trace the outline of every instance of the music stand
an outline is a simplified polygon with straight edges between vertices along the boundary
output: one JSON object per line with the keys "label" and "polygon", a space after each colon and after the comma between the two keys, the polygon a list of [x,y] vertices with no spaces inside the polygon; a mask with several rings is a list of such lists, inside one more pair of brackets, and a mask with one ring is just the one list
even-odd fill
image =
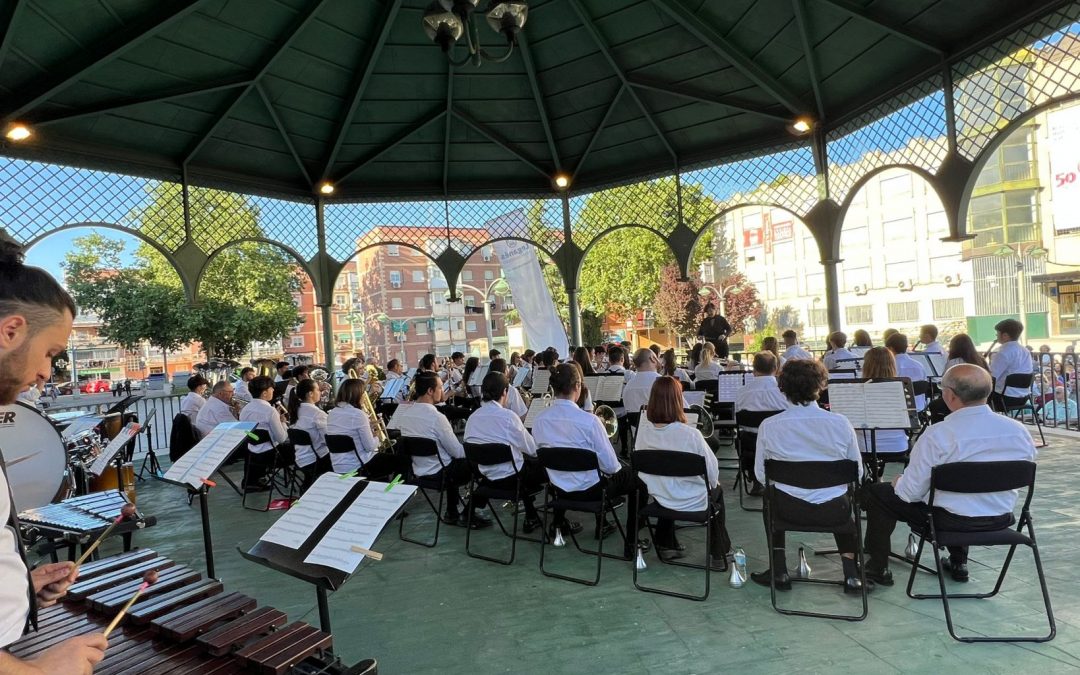
{"label": "music stand", "polygon": [[401,378],[394,379],[385,381],[383,388],[378,398],[381,400],[392,400],[396,399],[401,391],[405,386],[405,380]]}
{"label": "music stand", "polygon": [[[156,415],[156,408],[150,408],[143,426],[146,430],[147,452],[144,458],[137,476],[138,480],[143,480],[143,473],[149,469],[152,478],[157,479],[161,479],[164,473],[153,447],[152,435],[151,431],[153,426],[150,423]],[[146,466],[149,461],[149,467]]]}
{"label": "music stand", "polygon": [[90,472],[94,477],[100,477],[107,469],[110,464],[114,463],[117,477],[117,492],[124,493],[123,468],[125,457],[120,454],[122,449],[136,437],[141,428],[137,422],[130,422],[112,439],[97,458],[91,463]]}

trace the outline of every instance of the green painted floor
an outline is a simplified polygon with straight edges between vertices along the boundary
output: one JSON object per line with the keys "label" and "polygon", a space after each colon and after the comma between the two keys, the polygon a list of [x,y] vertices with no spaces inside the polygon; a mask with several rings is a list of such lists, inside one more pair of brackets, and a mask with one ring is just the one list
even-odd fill
{"label": "green painted floor", "polygon": [[[783,616],[771,610],[768,589],[752,585],[730,589],[726,573],[713,574],[713,594],[703,603],[646,594],[632,588],[630,563],[606,559],[600,585],[594,589],[544,577],[538,572],[539,545],[522,543],[514,566],[505,567],[466,557],[463,529],[446,528],[436,549],[401,542],[391,528],[375,544],[386,560],[365,564],[348,584],[330,599],[336,650],[350,663],[374,655],[383,674],[436,673],[715,673],[930,672],[1051,673],[1080,671],[1080,495],[1076,458],[1080,451],[1080,435],[1047,437],[1051,445],[1041,451],[1038,486],[1033,512],[1057,620],[1058,637],[1048,644],[961,644],[947,637],[940,601],[907,599],[902,584],[872,593],[868,619],[855,623]],[[217,571],[229,589],[243,591],[298,618],[318,624],[314,590],[304,584],[241,559],[235,548],[248,548],[278,515],[241,510],[236,494],[223,485],[210,497]],[[954,615],[959,626],[971,632],[1046,632],[1030,552],[1020,551],[998,598],[958,602]],[[205,563],[197,507],[188,507],[182,488],[145,481],[139,485],[139,508],[158,517],[159,525],[137,536],[137,543],[199,568]],[[741,511],[733,492],[728,490],[728,527],[735,544],[747,550],[751,571],[763,568],[765,543],[760,514]],[[781,601],[824,609],[854,610],[858,602],[833,588],[798,586]],[[703,581],[701,571],[664,567],[650,554],[645,579],[692,591]],[[1005,555],[997,550],[973,549],[970,587],[989,588]],[[550,549],[553,566],[588,575],[591,561],[570,548]],[[792,567],[798,542],[827,549],[831,538],[796,534],[788,538]],[[815,577],[840,575],[836,558],[811,557]],[[476,535],[476,544],[505,547],[508,541],[488,530]],[[417,497],[409,521],[433,520]],[[693,556],[702,549],[695,532],[682,535]],[[906,529],[897,528],[893,550],[901,551],[906,541]],[[919,575],[924,589],[937,588],[932,576]],[[893,571],[906,580],[907,566],[897,564]]]}

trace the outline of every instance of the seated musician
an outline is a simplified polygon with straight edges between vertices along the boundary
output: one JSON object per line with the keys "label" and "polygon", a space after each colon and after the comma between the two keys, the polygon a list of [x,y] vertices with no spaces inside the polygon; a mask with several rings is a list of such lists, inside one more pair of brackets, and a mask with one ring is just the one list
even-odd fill
{"label": "seated musician", "polygon": [[582,371],[583,376],[591,376],[596,374],[589,348],[583,346],[575,348],[572,354],[571,360],[579,365]]}
{"label": "seated musician", "polygon": [[937,327],[932,324],[921,325],[919,336],[919,341],[922,345],[921,351],[928,354],[934,353],[939,354],[945,354],[944,350],[942,346],[937,340],[939,332]]}
{"label": "seated musician", "polygon": [[277,383],[287,381],[290,377],[291,365],[286,361],[280,361],[275,364],[275,367],[277,374],[274,379],[274,383]]}
{"label": "seated musician", "polygon": [[[855,432],[846,417],[820,409],[816,401],[828,382],[828,374],[823,365],[811,359],[795,359],[786,363],[778,379],[779,387],[792,405],[787,410],[763,421],[759,428],[754,472],[760,483],[765,483],[765,460],[770,459],[785,461],[824,461],[853,460],[859,463],[859,478],[864,474]],[[816,489],[806,489],[774,482],[776,488],[773,500],[766,500],[764,516],[767,524],[769,509],[775,509],[774,517],[787,523],[829,526],[853,523],[851,507],[846,495],[847,485]],[[750,574],[754,583],[770,586],[770,574],[774,577],[776,590],[790,590],[791,584],[786,565],[785,532],[777,531],[769,544],[772,551],[771,567],[763,572]],[[837,547],[841,554],[846,593],[862,593],[855,557],[857,545],[856,534],[834,534]]]}
{"label": "seated musician", "polygon": [[234,399],[242,401],[246,403],[251,401],[251,396],[248,390],[248,383],[255,377],[256,373],[255,369],[251,367],[243,367],[240,373],[240,381],[234,386]]}
{"label": "seated musician", "polygon": [[850,347],[850,351],[858,356],[863,354],[863,353],[874,345],[869,334],[865,329],[857,329],[853,335],[854,344]]}
{"label": "seated musician", "polygon": [[710,380],[717,380],[722,369],[721,367],[715,360],[716,351],[712,343],[706,342],[701,346],[700,355],[700,360],[694,370],[694,377],[695,381]]}
{"label": "seated musician", "polygon": [[389,380],[404,378],[404,365],[397,359],[391,359],[386,366],[386,379]]}
{"label": "seated musician", "polygon": [[218,424],[237,421],[231,406],[234,394],[234,386],[227,380],[220,380],[213,385],[211,395],[199,411],[196,418],[195,427],[200,437],[206,437]]}
{"label": "seated musician", "polygon": [[[630,470],[620,463],[598,417],[578,407],[576,401],[580,398],[583,382],[580,369],[574,362],[557,366],[552,372],[550,383],[555,396],[551,406],[539,413],[533,422],[533,435],[538,447],[564,447],[584,449],[596,453],[608,499],[629,494],[635,488]],[[595,500],[600,498],[600,485],[594,472],[571,473],[555,472],[548,476],[551,483],[559,490],[581,500]],[[628,530],[633,520],[633,499],[628,497],[626,522],[627,535],[623,553],[627,558],[634,554],[636,534]],[[556,526],[567,527],[565,512],[556,511],[552,532]],[[605,536],[616,529],[606,522],[601,529],[601,536]],[[643,540],[640,544],[643,548],[649,544]],[[643,501],[644,495],[638,492]]]}
{"label": "seated musician", "polygon": [[[878,454],[900,453],[908,451],[909,437],[903,430],[895,429],[885,429],[874,432],[873,439],[869,430],[856,430],[859,445],[861,453],[870,453],[872,439],[874,442],[874,448]],[[865,352],[862,373],[862,377],[870,379],[891,378],[898,377],[897,372],[896,360],[891,350],[883,347],[874,347]]]}
{"label": "seated musician", "polygon": [[[27,564],[4,464],[0,463],[0,609],[0,673],[43,673],[61,675],[89,673],[104,656],[108,641],[98,629],[67,638],[29,659],[20,659],[2,650],[29,631],[37,629],[37,610],[55,604],[78,577],[78,569],[69,561],[42,565],[31,570]],[[5,239],[0,229],[0,406],[15,403],[20,392],[51,373],[52,359],[66,349],[76,308],[69,294],[45,270],[24,265],[21,249],[13,242]]]}
{"label": "seated musician", "polygon": [[768,336],[763,338],[761,347],[762,351],[770,352],[777,358],[777,374],[781,371],[786,361],[785,357],[779,353],[779,342],[775,336]]}
{"label": "seated musician", "polygon": [[295,405],[290,405],[289,412],[293,428],[307,432],[312,442],[310,446],[294,444],[295,462],[305,476],[301,490],[306,490],[317,479],[320,474],[331,469],[331,464],[325,438],[328,414],[317,406],[321,393],[317,382],[309,378],[298,383],[294,391]]}
{"label": "seated musician", "polygon": [[197,416],[199,412],[206,402],[205,392],[210,383],[203,376],[199,375],[193,375],[187,380],[188,393],[181,399],[180,406],[180,412],[188,417],[191,423],[193,428],[195,427]]}
{"label": "seated musician", "polygon": [[[454,525],[467,526],[467,518],[460,513],[458,489],[470,481],[470,470],[465,459],[463,446],[459,442],[447,417],[438,413],[437,405],[443,401],[444,391],[443,383],[435,373],[420,371],[414,378],[414,390],[412,402],[400,405],[386,428],[399,430],[402,436],[434,439],[438,449],[438,457],[412,457],[412,469],[415,476],[433,477],[446,470],[450,489],[447,495],[443,522]],[[476,511],[483,506],[475,503],[467,507],[473,508],[472,528],[477,529],[491,526],[491,520]]]}
{"label": "seated musician", "polygon": [[465,366],[465,357],[462,352],[456,351],[451,354],[450,360],[440,374],[440,377],[443,381],[444,385],[448,385],[449,392],[456,392],[460,389],[462,380],[462,371]]}
{"label": "seated musician", "polygon": [[[541,520],[535,506],[535,494],[547,481],[543,469],[534,461],[526,460],[526,456],[534,460],[536,456],[536,443],[524,426],[520,417],[508,408],[508,394],[513,390],[502,371],[492,369],[485,377],[481,386],[482,405],[469,419],[465,427],[464,440],[470,443],[495,443],[507,445],[511,448],[517,468],[517,473],[512,463],[479,467],[491,487],[514,491],[519,473],[522,480],[522,492],[526,516],[522,530],[528,534],[541,526]],[[499,362],[505,369],[505,360],[495,359],[492,364]]]}
{"label": "seated musician", "polygon": [[803,359],[813,359],[813,355],[800,344],[798,338],[796,331],[789,329],[783,332],[781,336],[784,342],[785,350],[783,355],[785,362],[788,361]]}
{"label": "seated musician", "polygon": [[[294,405],[294,395],[295,387],[301,382],[310,379],[309,373],[310,369],[308,365],[301,365],[295,367],[290,371],[291,377],[285,390],[283,401],[288,409],[292,409]],[[299,405],[298,401],[295,405]]]}
{"label": "seated musician", "polygon": [[[711,501],[718,513],[710,523],[710,567],[721,570],[732,545],[725,526],[725,514],[722,489],[719,485],[718,463],[714,454],[697,428],[688,424],[684,413],[681,386],[675,378],[665,376],[653,379],[646,412],[638,428],[634,450],[666,450],[692,453],[704,456],[708,486],[703,486],[698,478],[670,477],[638,474],[647,487],[649,495],[664,508],[680,511],[705,511]],[[658,519],[656,527],[656,550],[666,558],[682,558],[685,547],[680,544],[675,535],[674,520]]]}
{"label": "seated musician", "polygon": [[[944,400],[952,412],[943,422],[929,426],[915,444],[907,468],[890,483],[876,483],[866,487],[865,496],[868,516],[866,539],[868,556],[866,577],[882,585],[890,585],[894,582],[888,564],[892,533],[898,520],[903,521],[918,529],[926,528],[931,471],[934,467],[945,463],[991,461],[1034,461],[1037,453],[1031,436],[1020,422],[994,413],[986,403],[992,389],[990,374],[977,366],[962,363],[947,370],[941,382]],[[934,515],[936,526],[952,531],[977,531],[994,530],[1009,526],[1014,522],[1013,511],[1017,497],[1016,490],[986,494],[936,493]],[[949,558],[944,565],[955,581],[968,581],[967,547],[949,547]]]}
{"label": "seated musician", "polygon": [[674,377],[683,385],[684,389],[688,388],[692,388],[692,380],[686,370],[678,366],[674,349],[669,349],[664,351],[661,357],[661,374],[664,375]]}
{"label": "seated musician", "polygon": [[274,394],[274,382],[267,376],[258,376],[247,384],[253,400],[242,409],[239,415],[239,421],[256,423],[256,428],[267,431],[271,442],[247,446],[250,453],[247,472],[244,478],[244,486],[247,491],[266,489],[266,475],[275,463],[275,447],[287,441],[287,432],[281,413],[270,404]]}
{"label": "seated musician", "polygon": [[1009,375],[1021,373],[1030,375],[1034,371],[1031,354],[1018,341],[1024,329],[1023,323],[1014,319],[1006,319],[995,325],[996,339],[1000,345],[997,350],[990,355],[990,372],[993,378],[995,395],[991,399],[991,403],[995,410],[1004,410],[1003,403],[1010,406],[1019,405],[1029,396],[1029,390],[1018,387],[1005,387],[1005,380]]}
{"label": "seated musician", "polygon": [[361,468],[360,473],[365,477],[392,475],[396,473],[404,473],[407,468],[402,458],[391,452],[379,452],[379,441],[372,430],[370,418],[364,411],[361,405],[362,396],[365,389],[364,381],[357,379],[347,379],[342,384],[338,392],[335,407],[328,413],[325,429],[326,435],[341,435],[351,437],[356,450],[355,454],[337,453],[330,453],[333,471],[340,473],[348,473]]}
{"label": "seated musician", "polygon": [[464,368],[461,374],[458,387],[455,389],[451,389],[451,396],[457,397],[461,405],[472,408],[471,402],[475,398],[479,398],[479,386],[470,384],[474,374],[479,369],[480,361],[479,357],[470,357],[466,360]]}
{"label": "seated musician", "polygon": [[842,360],[855,359],[858,357],[846,348],[847,338],[846,334],[840,331],[837,331],[830,334],[827,341],[831,349],[822,357],[822,362],[825,366],[827,370],[834,370],[838,368],[853,367],[852,363],[837,363]]}
{"label": "seated musician", "polygon": [[[928,381],[928,375],[923,365],[914,359],[907,353],[909,345],[907,336],[901,333],[895,333],[886,340],[885,345],[894,356],[895,360],[896,376],[909,378],[914,383],[922,381]],[[925,395],[917,395],[916,400],[916,408],[921,411],[925,409],[927,403]]]}
{"label": "seated musician", "polygon": [[633,376],[632,372],[627,370],[626,365],[627,353],[625,349],[618,345],[614,345],[608,351],[608,366],[606,370],[607,373],[618,373],[623,374],[625,381],[628,383]]}
{"label": "seated musician", "polygon": [[428,353],[423,356],[418,363],[418,367],[417,368],[418,372],[436,372],[436,354]]}
{"label": "seated musician", "polygon": [[[777,367],[776,356],[771,352],[763,351],[754,355],[752,363],[753,375],[737,392],[734,404],[735,411],[784,411],[792,405],[779,389],[775,375]],[[753,474],[756,451],[755,447],[742,448],[742,470],[748,475],[751,482],[749,491],[752,496],[760,496],[763,492],[763,486]]]}
{"label": "seated musician", "polygon": [[[512,411],[519,418],[523,419],[527,413],[528,409],[517,389],[511,385],[508,388],[506,401],[503,403],[503,407]],[[489,373],[500,373],[507,377],[508,365],[504,359],[496,358],[489,363]],[[507,378],[508,386],[510,381],[508,376]]]}
{"label": "seated musician", "polygon": [[[657,370],[658,362],[656,355],[651,349],[643,348],[634,353],[634,362],[636,370],[632,379],[625,386],[623,390],[623,402],[626,410],[632,413],[637,413],[648,403],[655,382],[660,378],[660,374]],[[680,405],[685,408],[689,407],[681,396],[681,386],[680,388]]]}

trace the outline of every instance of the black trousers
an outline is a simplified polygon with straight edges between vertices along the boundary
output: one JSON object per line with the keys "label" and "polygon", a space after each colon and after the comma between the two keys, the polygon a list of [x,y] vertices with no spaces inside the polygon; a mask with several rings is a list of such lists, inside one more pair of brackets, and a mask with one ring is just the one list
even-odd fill
{"label": "black trousers", "polygon": [[515,491],[520,477],[521,483],[521,496],[525,508],[526,518],[531,521],[539,521],[539,514],[535,505],[535,493],[541,490],[547,482],[547,477],[543,468],[536,462],[527,460],[521,468],[518,474],[494,480],[484,480],[483,485],[498,490]]}
{"label": "black trousers", "polygon": [[301,486],[301,494],[307,490],[317,479],[321,475],[333,470],[331,459],[329,455],[317,457],[316,461],[304,467],[297,467],[300,469],[303,479]]}
{"label": "black trousers", "polygon": [[364,463],[359,473],[366,478],[389,476],[393,477],[396,474],[406,475],[410,462],[408,457],[390,452],[376,452],[368,462]]}
{"label": "black trousers", "polygon": [[715,347],[717,359],[727,359],[729,356],[729,349],[728,340],[725,338],[720,338],[718,339],[711,339],[707,340]]}
{"label": "black trousers", "polygon": [[[722,559],[731,549],[731,540],[726,528],[726,513],[723,498],[722,488],[718,487],[710,492],[710,501],[714,506],[715,514],[709,523],[710,531],[710,555],[715,559]],[[675,522],[671,520],[658,518],[655,527],[656,545],[661,548],[674,548],[679,544],[675,535]]]}
{"label": "black trousers", "polygon": [[[471,478],[471,471],[466,459],[456,458],[438,472],[428,475],[423,478],[436,479],[445,472],[447,483],[447,493],[445,503],[445,515],[449,518],[456,518],[459,514],[462,501],[459,494],[459,488],[468,484]],[[471,508],[483,508],[486,504],[486,500],[477,499],[472,501]]]}
{"label": "black trousers", "polygon": [[[840,553],[855,554],[857,547],[857,540],[851,506],[846,496],[839,497],[819,504],[814,504],[790,495],[778,489],[774,489],[771,496],[765,500],[763,514],[767,532],[770,511],[773,515],[773,520],[793,526],[836,527],[849,526],[849,531],[841,533],[834,533],[834,540]],[[782,530],[774,530],[770,546],[774,549],[773,558],[774,571],[786,567],[784,553],[786,532]]]}
{"label": "black trousers", "polygon": [[261,482],[273,469],[277,460],[278,449],[272,448],[271,450],[260,453],[254,453],[248,452],[245,474],[243,481],[243,486],[254,486]]}
{"label": "black trousers", "polygon": [[[928,530],[929,525],[927,504],[920,502],[911,503],[904,501],[897,496],[892,485],[887,482],[868,485],[864,491],[868,518],[866,532],[866,549],[869,555],[868,566],[876,570],[887,569],[891,543],[891,536],[898,521],[903,521],[917,531]],[[936,507],[934,511],[935,526],[944,530],[957,531],[991,531],[1010,526],[1015,522],[1012,513],[997,516],[975,517],[960,516]],[[950,559],[960,563],[967,563],[967,547],[949,547]]]}
{"label": "black trousers", "polygon": [[[636,489],[638,498],[637,503],[645,503],[648,494],[640,483],[636,483],[629,467],[623,466],[618,472],[610,476],[601,476],[601,482],[585,490],[576,492],[564,492],[557,489],[557,497],[580,501],[596,501],[600,499],[602,490],[606,490],[606,497],[609,501],[616,497],[622,496],[627,498],[625,528],[627,534],[624,549],[624,555],[628,557],[634,554],[636,546],[636,532],[630,532],[636,511],[635,502],[630,492]],[[555,524],[562,524],[565,520],[565,509],[554,509]]]}

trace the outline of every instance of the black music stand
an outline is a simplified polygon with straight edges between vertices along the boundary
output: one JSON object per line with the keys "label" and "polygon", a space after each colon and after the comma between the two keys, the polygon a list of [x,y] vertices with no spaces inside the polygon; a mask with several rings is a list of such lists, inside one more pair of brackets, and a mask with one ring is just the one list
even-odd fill
{"label": "black music stand", "polygon": [[[316,592],[321,631],[332,633],[327,593],[339,590],[356,573],[347,573],[337,568],[304,562],[315,547],[335,525],[361,493],[368,489],[384,490],[383,484],[359,479],[343,498],[317,525],[298,548],[292,548],[272,542],[259,540],[247,552],[237,547],[241,556],[250,561],[313,585]],[[388,521],[399,516],[407,499]],[[405,484],[395,488],[409,488]]]}
{"label": "black music stand", "polygon": [[156,412],[156,408],[150,408],[146,419],[143,424],[146,431],[147,451],[137,475],[138,480],[143,480],[143,473],[149,469],[151,479],[161,479],[164,473],[153,447],[151,422],[155,416]]}

